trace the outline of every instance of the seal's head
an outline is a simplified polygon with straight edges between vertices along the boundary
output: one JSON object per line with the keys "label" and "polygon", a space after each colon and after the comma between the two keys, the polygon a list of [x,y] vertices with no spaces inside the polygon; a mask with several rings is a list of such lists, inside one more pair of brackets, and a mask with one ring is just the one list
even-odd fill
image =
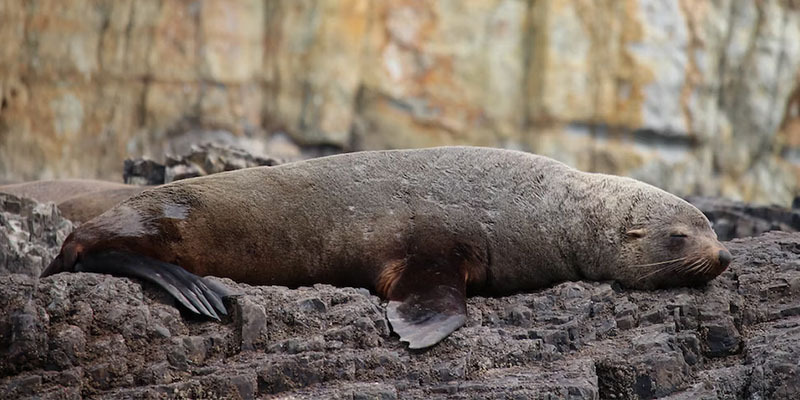
{"label": "seal's head", "polygon": [[719,242],[710,222],[697,208],[677,197],[671,195],[665,196],[658,196],[658,201],[645,202],[646,207],[632,207],[629,224],[623,228],[619,258],[623,272],[617,281],[628,287],[646,289],[681,286],[696,286],[704,284],[721,274],[732,261],[731,253]]}

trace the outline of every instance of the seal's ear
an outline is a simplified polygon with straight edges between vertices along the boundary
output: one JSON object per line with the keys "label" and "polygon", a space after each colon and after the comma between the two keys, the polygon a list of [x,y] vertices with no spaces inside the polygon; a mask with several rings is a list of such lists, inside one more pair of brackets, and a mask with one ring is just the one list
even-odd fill
{"label": "seal's ear", "polygon": [[628,238],[632,238],[632,239],[644,237],[646,233],[646,229],[644,228],[634,228],[636,229],[631,229],[629,230],[625,233]]}

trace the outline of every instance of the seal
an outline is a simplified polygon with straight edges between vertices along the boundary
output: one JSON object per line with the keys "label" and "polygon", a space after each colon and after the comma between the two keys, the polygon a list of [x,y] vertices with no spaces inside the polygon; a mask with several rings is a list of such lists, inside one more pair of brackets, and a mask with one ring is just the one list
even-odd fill
{"label": "seal", "polygon": [[425,348],[440,341],[467,321],[466,297],[473,294],[500,295],[546,287],[567,280],[614,280],[625,286],[640,289],[701,285],[719,275],[731,263],[731,254],[717,240],[708,220],[699,210],[674,195],[633,179],[578,171],[552,159],[518,151],[470,147],[445,147],[428,149],[363,152],[338,155],[270,167],[251,168],[174,182],[138,194],[74,230],[42,277],[65,271],[89,271],[142,278],[160,285],[190,311],[216,318],[227,312],[221,301],[228,291],[199,276],[212,275],[255,285],[284,285],[293,287],[318,283],[369,288],[388,301],[386,313],[393,329],[410,348]]}
{"label": "seal", "polygon": [[35,181],[0,186],[0,192],[33,199],[39,202],[54,202],[64,217],[76,223],[82,223],[101,214],[122,201],[142,191],[145,187],[98,180],[72,179],[59,180]]}

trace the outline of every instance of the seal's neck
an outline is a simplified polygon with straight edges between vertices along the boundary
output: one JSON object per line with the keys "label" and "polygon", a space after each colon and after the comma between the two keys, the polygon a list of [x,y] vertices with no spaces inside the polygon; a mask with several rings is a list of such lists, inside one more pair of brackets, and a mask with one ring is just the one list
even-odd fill
{"label": "seal's neck", "polygon": [[619,268],[623,237],[630,211],[638,201],[637,195],[631,189],[630,180],[614,176],[598,174],[580,173],[588,179],[579,179],[580,184],[571,186],[567,192],[568,199],[565,203],[573,206],[574,212],[565,213],[566,223],[562,224],[563,234],[566,240],[562,244],[561,254],[569,268],[565,269],[563,280],[574,280],[578,279],[599,280],[611,279],[615,270]]}

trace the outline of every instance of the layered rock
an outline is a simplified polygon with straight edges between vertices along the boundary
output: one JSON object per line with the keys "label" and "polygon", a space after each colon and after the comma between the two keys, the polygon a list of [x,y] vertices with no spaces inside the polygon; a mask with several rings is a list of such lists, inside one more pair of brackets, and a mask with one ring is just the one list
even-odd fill
{"label": "layered rock", "polygon": [[52,203],[43,204],[32,200],[0,192],[0,275],[13,274],[24,274],[37,277],[58,253],[61,244],[73,228],[72,222],[62,217],[56,205]]}
{"label": "layered rock", "polygon": [[328,145],[347,150],[451,144],[476,144],[520,148],[554,156],[578,168],[634,176],[680,194],[720,195],[752,201],[788,204],[800,190],[800,11],[791,1],[771,0],[757,2],[632,0],[604,2],[493,0],[467,5],[449,1],[308,1],[243,0],[167,1],[151,0],[101,1],[9,0],[0,5],[0,62],[4,67],[0,73],[0,178],[16,180],[60,176],[119,177],[116,161],[130,155],[161,156],[172,138],[195,127],[228,129],[238,135],[256,138],[275,132],[286,132],[303,145]]}
{"label": "layered rock", "polygon": [[770,231],[800,232],[800,197],[796,198],[792,209],[776,206],[761,206],[721,199],[698,197],[689,197],[687,200],[702,211],[709,219],[720,240],[725,241],[737,238],[757,236]]}
{"label": "layered rock", "polygon": [[279,164],[283,161],[270,157],[256,156],[238,148],[210,143],[191,145],[188,152],[178,155],[166,155],[166,164],[161,164],[149,159],[127,159],[124,163],[123,179],[127,183],[142,185],[159,185],[177,180],[190,178],[239,169],[261,166],[274,166]]}
{"label": "layered rock", "polygon": [[729,269],[705,287],[650,291],[624,290],[609,282],[566,282],[548,289],[498,298],[468,298],[468,323],[428,351],[408,351],[392,333],[381,300],[364,289],[319,285],[295,289],[272,286],[255,287],[219,279],[238,293],[225,302],[231,314],[218,324],[182,313],[170,296],[156,287],[137,280],[85,273],[59,274],[40,280],[35,278],[70,228],[54,207],[3,196],[0,218],[0,245],[15,249],[20,257],[6,259],[6,270],[0,270],[0,398],[252,398],[275,395],[296,398],[523,398],[628,399],[660,397],[678,399],[713,398],[797,398],[800,349],[800,233],[776,232],[726,243],[735,258]]}

